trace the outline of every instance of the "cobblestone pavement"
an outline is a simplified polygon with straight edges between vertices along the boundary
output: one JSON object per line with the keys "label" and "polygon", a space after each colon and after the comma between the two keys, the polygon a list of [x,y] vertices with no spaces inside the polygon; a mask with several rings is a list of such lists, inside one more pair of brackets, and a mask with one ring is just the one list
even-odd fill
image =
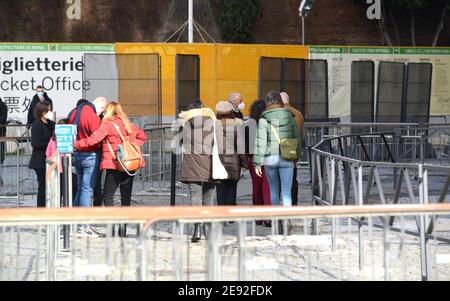
{"label": "cobblestone pavement", "polygon": [[[333,253],[330,225],[331,220],[321,220],[319,236],[306,235],[311,221],[294,221],[293,236],[276,235],[273,228],[248,224],[245,245],[242,249],[238,241],[238,224],[223,226],[223,236],[219,243],[221,280],[239,280],[239,255],[243,256],[245,270],[240,279],[249,280],[382,280],[386,277],[390,280],[421,280],[420,261],[420,244],[417,238],[390,231],[386,246],[382,230],[364,228],[364,269],[360,272],[357,225],[344,220],[336,241],[336,249]],[[139,270],[142,266],[141,246],[134,226],[130,226],[128,239],[112,237],[94,238],[72,238],[70,251],[57,253],[57,280],[137,280]],[[179,240],[174,239],[172,223],[160,223],[148,233],[146,244],[146,275],[148,280],[187,280],[202,281],[208,279],[209,263],[208,245],[212,240],[203,240],[197,244],[190,243],[192,225],[187,226],[184,233]],[[46,280],[46,227],[0,228],[0,280]],[[136,179],[133,206],[169,206],[169,190],[165,182],[142,182]],[[448,243],[431,241],[429,248],[431,264],[431,276],[433,280],[450,280],[450,247]],[[299,178],[299,199],[302,206],[311,204],[311,192],[308,169],[302,169]],[[251,205],[251,179],[247,172],[238,187],[238,205]],[[437,227],[439,235],[449,236],[450,218],[441,218]],[[180,186],[178,190],[177,205],[191,206]],[[25,196],[21,201],[21,207],[35,207],[34,196]],[[17,200],[1,198],[0,208],[15,207]],[[102,234],[111,232],[103,224],[96,227]],[[405,226],[414,230],[415,223],[407,220]],[[437,178],[433,185],[439,187],[444,179]],[[384,174],[383,181],[389,182],[392,176]],[[386,258],[384,250],[387,245],[389,250]],[[30,186],[25,188],[31,190],[33,181],[28,181]],[[7,184],[3,189],[12,189]],[[384,268],[387,263],[387,276]]]}
{"label": "cobblestone pavement", "polygon": [[[223,235],[219,242],[220,279],[226,281],[239,280],[306,280],[323,281],[346,280],[385,280],[421,280],[419,239],[413,237],[391,232],[388,237],[388,251],[385,259],[383,232],[374,230],[370,233],[366,230],[364,234],[364,270],[359,270],[358,242],[354,222],[347,230],[348,222],[342,221],[342,232],[338,233],[334,253],[329,232],[330,222],[324,219],[321,224],[321,235],[311,236],[304,234],[304,223],[300,221],[295,222],[294,234],[289,236],[273,235],[271,228],[249,225],[245,245],[241,249],[237,240],[238,224],[223,226]],[[131,228],[127,239],[109,237],[99,238],[71,238],[70,252],[59,252],[57,264],[57,280],[99,280],[132,281],[138,279],[139,270],[142,266],[141,250],[136,230]],[[208,245],[212,239],[204,240],[197,244],[190,243],[190,231],[186,231],[179,240],[174,240],[171,223],[161,223],[148,234],[146,242],[147,280],[183,280],[202,281],[208,279],[209,263]],[[4,280],[45,280],[45,229],[41,227],[39,236],[35,228],[21,228],[18,235],[14,229],[0,230],[0,239],[7,247],[0,250]],[[431,276],[433,280],[450,280],[449,244],[431,242],[429,248],[432,267]],[[243,251],[245,270],[243,278],[239,278],[239,254]],[[443,220],[439,226],[449,225],[450,220]],[[107,232],[105,227],[97,227],[100,232]],[[386,263],[388,267],[386,276],[384,267]]]}

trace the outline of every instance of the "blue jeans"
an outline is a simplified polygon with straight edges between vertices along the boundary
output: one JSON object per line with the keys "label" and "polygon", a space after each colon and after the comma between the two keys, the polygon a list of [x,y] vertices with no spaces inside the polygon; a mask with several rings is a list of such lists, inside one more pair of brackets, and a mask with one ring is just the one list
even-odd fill
{"label": "blue jeans", "polygon": [[276,155],[267,157],[264,160],[265,171],[270,185],[271,204],[275,206],[280,205],[280,187],[281,185],[282,205],[288,207],[292,206],[292,188],[294,169],[294,162],[284,160],[281,156]]}
{"label": "blue jeans", "polygon": [[74,207],[92,207],[93,193],[95,188],[97,177],[99,173],[100,158],[100,154],[94,153],[81,153],[75,153],[74,157],[75,161],[75,166],[77,174],[77,191],[75,199],[73,203]]}

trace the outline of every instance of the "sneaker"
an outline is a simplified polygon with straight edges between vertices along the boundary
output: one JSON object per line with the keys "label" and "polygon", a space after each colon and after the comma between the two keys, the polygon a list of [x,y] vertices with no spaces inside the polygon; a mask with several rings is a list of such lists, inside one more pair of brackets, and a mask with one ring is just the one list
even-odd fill
{"label": "sneaker", "polygon": [[100,234],[94,231],[91,227],[86,227],[88,228],[80,228],[77,233],[77,236],[80,237],[100,237]]}
{"label": "sneaker", "polygon": [[95,233],[98,235],[102,236],[106,236],[105,235],[100,233],[97,229],[92,226],[90,226],[90,229]]}
{"label": "sneaker", "polygon": [[107,236],[105,234],[101,234],[97,229],[91,226],[88,228],[90,232],[91,232],[95,235],[102,238]]}

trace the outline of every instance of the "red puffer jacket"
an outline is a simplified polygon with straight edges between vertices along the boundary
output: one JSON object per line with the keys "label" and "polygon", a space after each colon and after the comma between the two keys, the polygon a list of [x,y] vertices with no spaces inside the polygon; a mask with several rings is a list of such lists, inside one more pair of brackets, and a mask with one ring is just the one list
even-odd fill
{"label": "red puffer jacket", "polygon": [[[120,118],[117,118],[112,121],[108,120],[104,120],[101,124],[99,129],[93,133],[91,137],[82,140],[76,141],[74,145],[75,149],[82,151],[91,147],[103,141],[102,156],[102,161],[100,167],[101,170],[116,170],[113,156],[108,145],[108,141],[110,143],[113,149],[114,153],[117,153],[118,145],[123,143],[113,123],[118,125],[122,134],[124,137],[131,136],[131,140],[141,146],[146,142],[146,134],[140,129],[133,124],[132,125],[132,134],[128,136],[124,124]],[[145,160],[143,160],[143,167],[145,164]]]}

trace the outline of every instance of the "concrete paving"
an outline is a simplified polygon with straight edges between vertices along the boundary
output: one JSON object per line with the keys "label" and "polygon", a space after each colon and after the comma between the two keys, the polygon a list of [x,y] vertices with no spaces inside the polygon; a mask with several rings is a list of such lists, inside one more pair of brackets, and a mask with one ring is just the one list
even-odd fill
{"label": "concrete paving", "polygon": [[[221,225],[222,233],[221,238],[204,240],[197,244],[190,243],[192,225],[186,225],[182,236],[174,240],[173,223],[158,223],[147,233],[145,256],[140,255],[142,248],[134,226],[130,226],[128,239],[122,239],[114,237],[88,238],[71,237],[71,249],[67,252],[58,252],[56,274],[58,280],[118,280],[131,281],[139,279],[139,270],[146,264],[145,277],[149,280],[185,280],[202,281],[208,279],[210,242],[215,241],[219,247],[216,254],[221,254],[215,262],[220,269],[218,277],[222,280],[352,280],[421,280],[420,242],[416,237],[390,232],[385,238],[384,231],[365,227],[363,237],[364,260],[363,269],[360,269],[357,224],[346,219],[336,222],[340,225],[333,250],[330,219],[322,219],[319,224],[319,236],[310,236],[311,221],[293,220],[293,231],[291,236],[277,235],[275,229],[248,223],[244,246],[238,242],[239,224]],[[30,227],[8,228],[0,227],[0,280],[46,280],[47,227]],[[142,181],[136,178],[134,187],[133,206],[168,206],[170,201],[168,181]],[[450,243],[433,241],[429,242],[430,276],[431,280],[450,280]],[[299,178],[299,206],[311,206],[311,189],[308,169],[301,168]],[[251,205],[251,177],[247,171],[238,186],[238,205]],[[23,191],[34,192],[33,174],[23,165],[21,173],[26,176],[21,185]],[[444,217],[439,220],[436,233],[448,238],[450,234],[450,219]],[[178,183],[177,206],[191,206],[182,185]],[[4,191],[17,189],[13,186],[14,176],[3,169]],[[20,198],[20,207],[35,207],[34,195],[25,195]],[[4,199],[0,198],[0,208],[16,207],[17,199]],[[431,192],[437,192],[445,180],[442,176],[431,182]],[[408,220],[399,226],[413,230],[416,222]],[[390,173],[384,173],[381,180],[388,186],[392,179]],[[98,232],[106,234],[111,230],[104,225],[96,225]],[[402,195],[400,202],[411,202],[406,195]],[[239,277],[239,257],[244,267]],[[372,201],[376,201],[376,189],[372,189]],[[121,198],[116,194],[116,206]],[[59,240],[61,250],[63,241]]]}

